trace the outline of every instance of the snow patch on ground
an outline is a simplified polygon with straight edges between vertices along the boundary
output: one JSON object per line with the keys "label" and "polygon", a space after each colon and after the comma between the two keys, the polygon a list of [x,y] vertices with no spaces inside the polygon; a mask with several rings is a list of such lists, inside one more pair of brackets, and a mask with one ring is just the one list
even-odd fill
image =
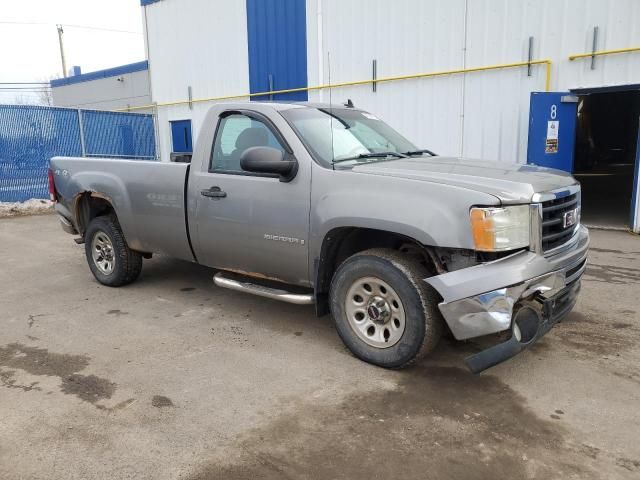
{"label": "snow patch on ground", "polygon": [[29,215],[35,215],[51,213],[54,211],[53,204],[50,200],[38,199],[31,199],[24,202],[0,202],[0,218],[7,217]]}

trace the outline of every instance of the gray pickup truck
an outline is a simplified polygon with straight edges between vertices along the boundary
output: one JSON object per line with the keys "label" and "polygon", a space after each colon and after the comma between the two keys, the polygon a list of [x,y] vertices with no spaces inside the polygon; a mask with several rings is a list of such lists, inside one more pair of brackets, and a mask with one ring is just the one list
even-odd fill
{"label": "gray pickup truck", "polygon": [[374,115],[352,107],[291,103],[252,102],[216,105],[207,113],[190,163],[56,157],[51,160],[50,189],[63,229],[83,242],[89,267],[100,284],[116,287],[133,282],[141,272],[143,259],[159,253],[216,268],[215,285],[297,304],[315,304],[318,315],[332,313],[339,336],[355,356],[381,367],[399,368],[432,351],[446,328],[458,341],[493,334],[493,344],[465,360],[470,370],[479,372],[513,356],[540,338],[574,307],[586,263],[589,238],[587,229],[580,225],[580,186],[568,173],[529,166],[514,166],[439,156],[415,146]]}

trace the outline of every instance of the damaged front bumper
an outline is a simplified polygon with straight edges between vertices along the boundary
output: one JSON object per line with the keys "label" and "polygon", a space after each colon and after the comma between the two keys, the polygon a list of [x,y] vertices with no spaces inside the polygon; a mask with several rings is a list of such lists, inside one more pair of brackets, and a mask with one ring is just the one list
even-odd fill
{"label": "damaged front bumper", "polygon": [[580,279],[586,268],[589,237],[587,229],[581,225],[567,246],[558,252],[548,256],[529,251],[521,251],[502,259],[424,279],[439,292],[444,300],[438,305],[455,339],[462,340],[510,330],[512,334],[510,339],[468,358],[466,362],[470,369],[477,373],[505,360],[518,353],[533,343],[571,311],[580,288]]}

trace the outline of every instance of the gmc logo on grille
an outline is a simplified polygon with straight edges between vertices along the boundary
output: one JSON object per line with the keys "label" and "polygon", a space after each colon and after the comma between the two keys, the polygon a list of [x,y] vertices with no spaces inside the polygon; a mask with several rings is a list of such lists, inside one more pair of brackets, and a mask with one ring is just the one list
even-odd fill
{"label": "gmc logo on grille", "polygon": [[572,226],[576,224],[578,220],[578,208],[568,211],[563,214],[562,225],[563,223],[563,228],[567,228]]}

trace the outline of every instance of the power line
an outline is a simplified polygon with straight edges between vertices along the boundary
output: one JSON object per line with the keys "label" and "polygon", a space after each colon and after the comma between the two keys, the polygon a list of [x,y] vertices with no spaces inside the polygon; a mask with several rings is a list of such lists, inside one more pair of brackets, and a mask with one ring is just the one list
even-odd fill
{"label": "power line", "polygon": [[49,85],[49,82],[0,82],[0,85]]}
{"label": "power line", "polygon": [[133,34],[142,35],[142,32],[137,31],[133,31],[118,29],[114,29],[101,27],[89,26],[77,25],[63,24],[63,26],[67,27],[84,29],[97,30],[112,32]]}
{"label": "power line", "polygon": [[[119,29],[115,29],[103,27],[91,26],[86,25],[66,24],[61,24],[65,27],[84,29],[110,32],[142,35],[142,32]],[[31,22],[9,21],[0,21],[0,24],[25,25],[53,26],[57,24],[54,23],[44,22]]]}
{"label": "power line", "polygon": [[25,25],[50,25],[49,23],[41,22],[30,22],[12,21],[0,21],[0,24],[6,24]]}
{"label": "power line", "polygon": [[0,89],[0,93],[7,94],[22,94],[43,93],[49,93],[53,91],[51,90],[21,90],[17,91],[7,90]]}
{"label": "power line", "polygon": [[37,90],[35,91],[49,90],[50,88],[43,86],[41,87],[0,87],[0,90]]}

